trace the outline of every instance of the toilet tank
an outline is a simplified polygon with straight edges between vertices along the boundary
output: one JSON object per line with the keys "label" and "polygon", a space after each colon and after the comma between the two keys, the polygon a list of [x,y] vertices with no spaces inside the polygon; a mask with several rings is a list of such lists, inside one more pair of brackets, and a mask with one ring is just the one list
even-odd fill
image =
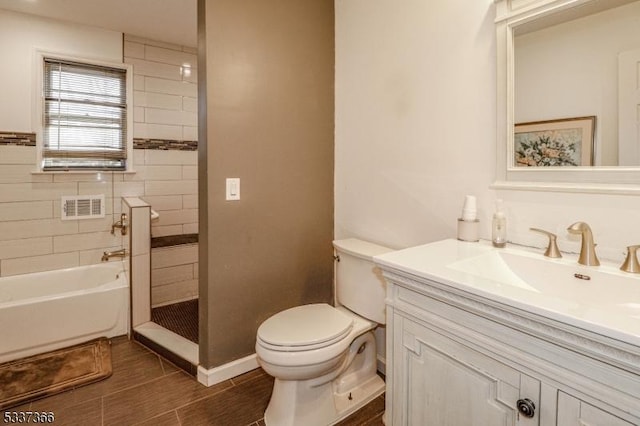
{"label": "toilet tank", "polygon": [[335,279],[336,299],[337,305],[341,305],[361,316],[381,324],[386,322],[385,313],[386,283],[382,275],[382,271],[373,263],[372,257],[392,251],[392,249],[357,239],[334,240],[333,244],[339,260],[335,264],[336,272]]}

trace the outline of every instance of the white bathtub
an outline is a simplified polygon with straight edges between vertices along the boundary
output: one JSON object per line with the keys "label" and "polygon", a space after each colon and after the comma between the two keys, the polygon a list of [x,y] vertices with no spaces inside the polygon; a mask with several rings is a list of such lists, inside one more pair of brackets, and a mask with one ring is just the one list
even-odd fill
{"label": "white bathtub", "polygon": [[128,330],[128,308],[129,302],[128,281],[123,262],[109,262],[101,264],[37,273],[0,278],[0,363],[65,347],[103,336],[110,337],[126,334]]}

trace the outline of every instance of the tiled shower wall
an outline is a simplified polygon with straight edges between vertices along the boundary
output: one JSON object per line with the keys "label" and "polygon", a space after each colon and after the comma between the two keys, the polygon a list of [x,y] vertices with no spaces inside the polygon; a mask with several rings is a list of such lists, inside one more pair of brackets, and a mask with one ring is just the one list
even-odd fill
{"label": "tiled shower wall", "polygon": [[[124,178],[128,181],[145,181],[145,193],[142,198],[161,214],[159,220],[152,223],[152,237],[197,233],[197,134],[197,58],[195,49],[147,40],[124,35],[124,61],[134,67],[134,146],[136,150],[136,174]],[[143,159],[138,150],[143,150],[145,154]]]}
{"label": "tiled shower wall", "polygon": [[[158,220],[152,222],[152,237],[161,237],[170,235],[193,234],[198,233],[197,156],[197,62],[195,49],[167,44],[125,35],[124,50],[125,62],[134,65],[134,144],[136,156],[136,175],[126,176],[125,180],[145,180],[145,193],[143,197],[160,215]],[[154,307],[198,297],[197,270],[198,255],[196,243],[152,249],[151,302]]]}
{"label": "tiled shower wall", "polygon": [[[197,233],[197,176],[196,59],[194,50],[125,36],[125,61],[134,65],[134,167],[136,174],[108,173],[58,174],[32,173],[36,168],[36,148],[32,142],[34,135],[26,133],[14,138],[0,135],[0,276],[5,276],[99,263],[103,251],[122,248],[122,237],[110,235],[110,227],[121,211],[120,196],[141,197],[160,213],[160,218],[152,223],[152,236],[159,236]],[[60,195],[105,194],[107,218],[64,222],[60,218]],[[193,274],[189,276],[179,275],[179,281],[189,281],[188,291],[180,296],[175,283],[168,292],[178,299],[194,297]],[[184,74],[187,62],[190,66],[190,76]]]}
{"label": "tiled shower wall", "polygon": [[[0,276],[5,276],[58,269],[90,264],[99,263],[103,251],[118,249],[122,246],[122,238],[119,234],[111,235],[112,213],[120,214],[120,199],[121,195],[144,195],[145,182],[124,182],[121,174],[104,173],[80,174],[42,174],[32,173],[36,166],[36,146],[21,146],[4,144],[0,140]],[[105,194],[106,215],[105,219],[98,219],[61,221],[60,200],[61,195],[82,195]],[[119,198],[114,202],[112,194]]]}

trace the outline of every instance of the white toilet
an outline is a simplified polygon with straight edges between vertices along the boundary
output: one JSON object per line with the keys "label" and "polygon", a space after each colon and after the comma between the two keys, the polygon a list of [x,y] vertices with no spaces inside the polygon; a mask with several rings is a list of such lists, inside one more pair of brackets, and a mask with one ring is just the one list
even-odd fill
{"label": "white toilet", "polygon": [[337,255],[335,283],[337,308],[326,304],[315,304],[299,306],[277,313],[262,323],[257,332],[256,353],[260,364],[264,370],[275,378],[273,392],[265,414],[265,423],[269,426],[324,426],[336,423],[368,403],[384,392],[384,381],[376,374],[377,360],[375,336],[373,330],[380,324],[385,324],[385,307],[386,285],[379,269],[373,264],[372,257],[393,250],[374,244],[356,239],[334,240],[334,247]]}

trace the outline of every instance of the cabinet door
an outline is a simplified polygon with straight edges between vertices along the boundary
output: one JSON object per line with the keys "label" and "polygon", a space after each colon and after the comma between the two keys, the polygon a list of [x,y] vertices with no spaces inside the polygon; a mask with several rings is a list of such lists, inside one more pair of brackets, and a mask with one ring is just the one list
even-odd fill
{"label": "cabinet door", "polygon": [[[529,426],[538,425],[539,415],[529,418],[519,415],[517,408],[517,400],[527,398],[538,406],[540,389],[539,382],[475,350],[463,341],[446,335],[438,328],[430,328],[400,316],[394,316],[393,342],[394,358],[392,391],[393,415],[393,425],[438,426]],[[521,396],[521,390],[527,394]]]}
{"label": "cabinet door", "polygon": [[560,426],[634,426],[633,424],[625,421],[609,413],[562,392],[558,392],[558,402],[557,425]]}

